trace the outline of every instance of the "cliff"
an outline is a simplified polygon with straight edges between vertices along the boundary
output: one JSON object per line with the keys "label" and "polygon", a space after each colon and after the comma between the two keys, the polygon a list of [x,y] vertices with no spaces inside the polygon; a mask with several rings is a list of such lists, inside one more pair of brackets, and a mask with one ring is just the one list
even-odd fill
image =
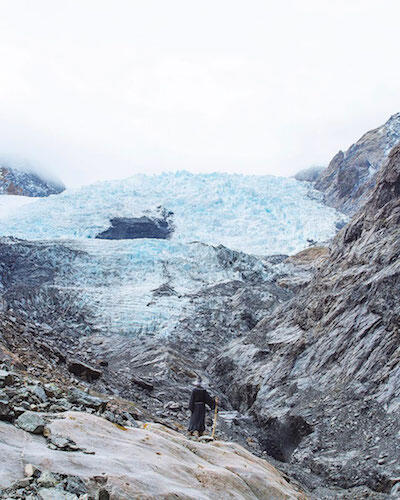
{"label": "cliff", "polygon": [[339,151],[331,161],[329,165],[319,176],[315,183],[315,188],[323,192],[327,204],[352,216],[366,201],[370,190],[375,186],[378,173],[386,161],[390,151],[400,141],[400,113],[396,113],[383,125],[366,133],[345,152]]}

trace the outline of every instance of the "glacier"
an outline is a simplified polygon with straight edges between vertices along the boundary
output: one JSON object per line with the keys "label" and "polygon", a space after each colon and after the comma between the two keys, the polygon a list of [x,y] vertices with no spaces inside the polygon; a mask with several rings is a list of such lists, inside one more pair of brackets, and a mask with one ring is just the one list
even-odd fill
{"label": "glacier", "polygon": [[[136,175],[124,180],[103,182],[75,189],[68,189],[62,193],[34,201],[0,217],[0,235],[32,240],[55,242],[74,251],[75,257],[58,266],[53,282],[47,286],[74,291],[82,307],[89,307],[95,316],[97,326],[105,332],[131,335],[169,333],[180,318],[190,315],[193,294],[219,283],[252,280],[271,282],[282,270],[283,264],[273,265],[265,257],[274,254],[292,254],[308,246],[307,240],[323,241],[332,237],[345,217],[334,209],[324,205],[318,192],[313,190],[309,183],[289,178],[232,174],[193,174],[185,172],[154,175]],[[170,239],[100,240],[94,237],[110,226],[110,218],[117,217],[157,216],[161,207],[173,213],[175,231]]]}
{"label": "glacier", "polygon": [[22,206],[29,204],[36,200],[36,198],[32,197],[17,195],[0,195],[0,219],[13,215],[17,215]]}
{"label": "glacier", "polygon": [[139,174],[125,180],[103,182],[77,189],[69,189],[61,194],[38,200],[8,217],[2,219],[0,234],[29,239],[63,239],[92,238],[110,225],[110,217],[135,217],[154,214],[159,205],[174,213],[176,230],[173,239],[180,242],[199,241],[213,245],[221,244],[236,250],[263,255],[278,253],[292,254],[307,246],[307,239],[322,241],[332,237],[335,233],[335,223],[343,219],[343,215],[322,204],[320,193],[312,189],[309,184],[290,178],[233,174],[193,174],[184,172],[155,175]]}

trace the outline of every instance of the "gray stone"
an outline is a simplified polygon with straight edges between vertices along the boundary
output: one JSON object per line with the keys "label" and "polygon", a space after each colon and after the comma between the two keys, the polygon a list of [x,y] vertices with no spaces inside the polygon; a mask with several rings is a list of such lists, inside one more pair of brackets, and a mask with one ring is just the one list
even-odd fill
{"label": "gray stone", "polygon": [[38,385],[30,386],[28,387],[28,391],[32,394],[36,396],[40,401],[44,402],[44,403],[48,401],[47,395],[46,394],[42,386]]}
{"label": "gray stone", "polygon": [[62,481],[61,480],[60,476],[49,471],[46,470],[45,469],[37,480],[38,485],[42,487],[49,488],[53,487],[60,483]]}
{"label": "gray stone", "polygon": [[92,382],[98,379],[102,376],[102,370],[96,368],[88,364],[81,361],[75,359],[68,362],[67,366],[69,371],[75,375],[88,381],[88,382]]}
{"label": "gray stone", "polygon": [[5,370],[0,370],[0,387],[4,387],[12,384],[14,380],[14,378],[13,374]]}
{"label": "gray stone", "polygon": [[0,419],[7,419],[9,416],[11,412],[11,410],[10,405],[9,407],[10,402],[8,398],[6,400],[4,397],[0,399]]}
{"label": "gray stone", "polygon": [[374,187],[379,172],[387,160],[390,150],[398,143],[400,136],[400,113],[396,113],[383,125],[366,133],[345,152],[339,151],[332,160],[327,168],[321,173],[316,182],[315,187],[324,193],[326,203],[348,214],[352,215],[367,202],[369,191]]}
{"label": "gray stone", "polygon": [[45,426],[45,421],[42,415],[38,413],[27,411],[22,414],[17,418],[16,423],[17,426],[26,431],[35,434],[42,434]]}
{"label": "gray stone", "polygon": [[58,488],[40,488],[38,491],[38,495],[40,500],[77,500],[78,498],[75,494],[62,490]]}
{"label": "gray stone", "polygon": [[39,476],[41,470],[32,464],[26,464],[24,470],[25,476],[29,477],[27,478]]}
{"label": "gray stone", "polygon": [[143,216],[139,218],[114,218],[110,220],[111,224],[110,228],[98,234],[95,238],[104,239],[132,239],[145,238],[166,239],[170,238],[174,230],[173,224],[171,222],[171,217],[173,214],[165,211],[163,218],[159,218]]}
{"label": "gray stone", "polygon": [[68,438],[66,438],[62,436],[50,434],[48,437],[48,441],[54,448],[52,449],[57,449],[65,451],[75,451],[79,450],[79,448],[74,441]]}
{"label": "gray stone", "polygon": [[63,391],[54,383],[48,383],[44,385],[44,389],[47,395],[47,396],[52,398],[54,397],[59,398],[63,395]]}
{"label": "gray stone", "polygon": [[68,398],[70,402],[86,407],[90,407],[99,410],[103,411],[107,404],[107,400],[102,399],[91,395],[79,389],[73,388]]}
{"label": "gray stone", "polygon": [[87,488],[85,484],[82,479],[78,476],[69,476],[66,481],[65,488],[68,492],[78,495],[83,495],[87,493]]}

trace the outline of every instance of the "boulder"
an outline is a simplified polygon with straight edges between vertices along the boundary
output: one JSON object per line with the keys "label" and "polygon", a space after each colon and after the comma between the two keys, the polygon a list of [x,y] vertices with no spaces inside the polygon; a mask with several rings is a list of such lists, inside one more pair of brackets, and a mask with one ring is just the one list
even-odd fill
{"label": "boulder", "polygon": [[10,407],[10,403],[8,398],[6,397],[1,397],[0,402],[0,420],[9,420],[9,418],[12,413],[12,411]]}
{"label": "boulder", "polygon": [[42,487],[48,488],[53,487],[60,483],[61,481],[61,477],[57,474],[55,474],[49,471],[46,470],[45,469],[37,480],[38,485]]}
{"label": "boulder", "polygon": [[143,379],[141,378],[135,377],[131,379],[132,383],[146,390],[151,391],[154,389],[154,385],[149,381]]}
{"label": "boulder", "polygon": [[71,476],[67,478],[65,486],[65,490],[76,495],[80,496],[86,494],[88,490],[85,484],[82,479],[78,476]]}
{"label": "boulder", "polygon": [[42,402],[44,403],[48,401],[48,399],[45,391],[39,384],[32,386],[28,387],[28,391],[35,396]]}
{"label": "boulder", "polygon": [[36,477],[40,475],[40,471],[37,467],[32,464],[26,464],[25,469],[24,467],[25,476],[29,478],[32,477]]}
{"label": "boulder", "polygon": [[14,379],[13,374],[5,370],[0,369],[0,387],[4,387],[13,383]]}
{"label": "boulder", "polygon": [[102,375],[102,371],[87,364],[75,359],[68,362],[68,370],[75,375],[88,381],[89,382],[99,379]]}
{"label": "boulder", "polygon": [[19,416],[15,422],[17,426],[26,431],[35,434],[42,434],[45,426],[45,420],[41,414],[29,411],[26,411]]}
{"label": "boulder", "polygon": [[93,408],[96,410],[104,411],[107,405],[107,401],[103,399],[96,397],[92,396],[89,394],[77,388],[73,388],[68,398],[70,402],[86,407]]}

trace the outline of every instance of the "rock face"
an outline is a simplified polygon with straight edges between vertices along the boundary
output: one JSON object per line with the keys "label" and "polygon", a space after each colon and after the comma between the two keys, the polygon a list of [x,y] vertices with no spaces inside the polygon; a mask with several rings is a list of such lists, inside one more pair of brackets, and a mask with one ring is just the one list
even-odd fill
{"label": "rock face", "polygon": [[145,216],[137,218],[114,218],[110,220],[111,223],[111,227],[95,236],[98,239],[114,239],[112,240],[129,239],[151,238],[160,239],[166,239],[170,238],[173,232],[173,227],[170,218],[166,219],[153,218]]}
{"label": "rock face", "polygon": [[91,382],[100,378],[102,374],[102,371],[86,363],[84,363],[78,360],[74,359],[69,361],[67,365],[69,371],[78,377],[82,378],[90,382]]}
{"label": "rock face", "polygon": [[376,186],[365,206],[332,242],[330,254],[308,285],[290,301],[283,304],[272,314],[266,316],[243,338],[233,341],[215,361],[211,369],[212,374],[229,393],[237,409],[251,411],[263,429],[260,438],[268,452],[279,459],[304,465],[325,478],[329,484],[351,487],[365,484],[376,491],[391,491],[390,477],[399,476],[398,451],[400,444],[400,349],[399,345],[400,301],[400,146],[393,148],[386,165],[379,174]]}
{"label": "rock face", "polygon": [[[225,498],[228,491],[231,498],[246,499],[278,498],[283,499],[306,499],[305,494],[287,481],[270,463],[256,457],[237,444],[219,442],[204,444],[191,441],[180,434],[157,424],[149,424],[143,429],[121,428],[99,417],[79,412],[67,412],[47,426],[49,433],[76,442],[80,449],[87,449],[92,454],[48,449],[44,438],[27,436],[22,430],[0,422],[0,454],[7,457],[7,468],[0,467],[0,488],[10,487],[13,481],[22,480],[21,454],[26,462],[33,464],[39,471],[38,486],[51,488],[61,483],[56,490],[61,494],[64,490],[84,492],[86,488],[92,498],[100,498],[99,486],[113,498],[145,498],[149,499],[170,498],[194,499]],[[79,498],[72,494],[61,498]],[[40,498],[57,498],[50,494]],[[43,469],[51,469],[51,474]]]}
{"label": "rock face", "polygon": [[332,160],[327,168],[320,175],[315,184],[315,188],[324,193],[326,203],[350,215],[354,214],[359,208],[365,204],[370,189],[374,187],[378,173],[385,162],[390,151],[400,141],[400,112],[390,118],[385,124],[365,134],[345,152],[339,151]]}
{"label": "rock face", "polygon": [[41,176],[32,172],[26,172],[6,166],[0,166],[0,194],[17,195],[35,197],[46,197],[52,194],[58,194],[65,190],[65,186],[61,183],[57,183],[53,181],[46,180]]}

